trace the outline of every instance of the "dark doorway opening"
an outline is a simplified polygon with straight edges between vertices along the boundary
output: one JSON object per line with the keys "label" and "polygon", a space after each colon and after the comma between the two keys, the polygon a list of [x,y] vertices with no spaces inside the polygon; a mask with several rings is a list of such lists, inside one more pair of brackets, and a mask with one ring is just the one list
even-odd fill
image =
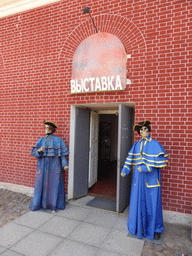
{"label": "dark doorway opening", "polygon": [[98,155],[98,172],[97,181],[89,190],[89,195],[93,196],[107,199],[116,200],[117,178],[117,155],[118,133],[118,115],[114,114],[99,114],[99,132]]}

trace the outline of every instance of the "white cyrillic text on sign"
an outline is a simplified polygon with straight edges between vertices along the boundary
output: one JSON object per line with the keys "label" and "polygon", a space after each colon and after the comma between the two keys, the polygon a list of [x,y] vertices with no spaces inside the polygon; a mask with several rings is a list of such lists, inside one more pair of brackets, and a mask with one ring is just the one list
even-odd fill
{"label": "white cyrillic text on sign", "polygon": [[80,93],[105,91],[122,90],[123,90],[122,84],[121,82],[120,75],[116,75],[118,76],[112,76],[94,77],[86,78],[78,80],[79,79],[71,80],[71,93]]}

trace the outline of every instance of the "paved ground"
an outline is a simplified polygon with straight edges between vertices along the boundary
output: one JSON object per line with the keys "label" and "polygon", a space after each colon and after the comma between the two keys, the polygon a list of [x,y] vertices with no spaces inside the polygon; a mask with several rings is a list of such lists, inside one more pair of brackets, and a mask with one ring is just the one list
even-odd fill
{"label": "paved ground", "polygon": [[21,193],[12,192],[12,191],[5,189],[0,189],[0,227],[12,221],[21,216],[29,211],[28,207],[32,201],[32,198]]}
{"label": "paved ground", "polygon": [[[165,223],[165,229],[161,240],[157,243],[149,241],[145,241],[144,244],[141,256],[161,256],[165,255],[184,256],[192,256],[192,241],[190,240],[191,234],[190,228],[185,226],[178,225],[174,225],[169,223]],[[32,198],[23,194],[10,191],[6,189],[0,189],[0,227],[2,227],[6,224],[14,220],[23,215],[29,211],[28,207],[32,200]],[[88,256],[90,255],[85,255]]]}

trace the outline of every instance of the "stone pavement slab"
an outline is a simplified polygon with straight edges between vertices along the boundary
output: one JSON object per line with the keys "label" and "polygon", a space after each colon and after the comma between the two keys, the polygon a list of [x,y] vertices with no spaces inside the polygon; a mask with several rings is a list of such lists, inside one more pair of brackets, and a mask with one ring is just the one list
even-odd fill
{"label": "stone pavement slab", "polygon": [[51,214],[39,211],[31,211],[27,213],[13,221],[13,223],[15,223],[29,227],[36,229],[37,228],[43,224],[45,223],[52,218],[53,218],[53,214],[52,216]]}
{"label": "stone pavement slab", "polygon": [[72,241],[73,240],[86,244],[92,245],[98,247],[100,247],[104,240],[108,235],[110,231],[109,229],[101,227],[99,227],[95,225],[87,223],[83,223],[75,229],[69,237]]}
{"label": "stone pavement slab", "polygon": [[64,211],[58,211],[57,215],[59,216],[66,217],[77,220],[82,221],[86,219],[92,211],[92,209],[87,209],[77,206],[69,204],[67,205],[66,206]]}
{"label": "stone pavement slab", "polygon": [[94,256],[125,256],[125,255],[113,252],[101,249],[100,249],[96,255]]}
{"label": "stone pavement slab", "polygon": [[85,244],[76,241],[68,240],[70,239],[66,239],[49,255],[52,256],[95,256],[95,254],[98,250],[98,248]]}
{"label": "stone pavement slab", "polygon": [[14,251],[22,254],[26,256],[46,256],[50,254],[63,240],[62,238],[51,234],[44,233],[38,230],[36,230],[24,238],[19,242],[11,248]]}
{"label": "stone pavement slab", "polygon": [[7,248],[0,246],[0,253],[4,252]]}
{"label": "stone pavement slab", "polygon": [[113,227],[113,230],[121,230],[126,232],[127,233],[128,233],[127,226],[127,216],[120,215],[115,223]]}
{"label": "stone pavement slab", "polygon": [[0,255],[2,256],[25,256],[25,255],[15,252],[11,250],[7,250]]}
{"label": "stone pavement slab", "polygon": [[123,232],[118,230],[111,232],[107,238],[102,245],[101,248],[114,252],[124,254],[124,255],[135,256],[141,255],[141,253],[144,243],[144,241],[137,239],[131,238],[127,236],[127,232]]}
{"label": "stone pavement slab", "polygon": [[86,219],[85,222],[97,225],[98,226],[108,228],[112,228],[115,224],[117,222],[118,218],[119,217],[117,213],[113,213],[108,211],[102,210],[97,209],[97,210],[92,211]]}
{"label": "stone pavement slab", "polygon": [[54,217],[40,227],[39,230],[45,233],[53,234],[59,236],[64,237],[66,237],[70,234],[75,230],[75,228],[79,226],[81,222],[76,220],[66,218],[59,216],[54,216]]}
{"label": "stone pavement slab", "polygon": [[16,243],[20,241],[20,240],[24,238],[28,235],[34,230],[28,227],[22,226],[18,224],[14,223],[10,223],[0,228],[0,245],[6,248],[8,248],[12,246]]}

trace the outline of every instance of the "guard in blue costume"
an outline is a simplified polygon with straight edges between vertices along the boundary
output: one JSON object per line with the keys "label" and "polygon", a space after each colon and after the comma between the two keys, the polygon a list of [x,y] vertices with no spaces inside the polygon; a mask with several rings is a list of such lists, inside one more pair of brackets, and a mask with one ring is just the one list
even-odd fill
{"label": "guard in blue costume", "polygon": [[136,141],[128,154],[123,168],[121,174],[123,177],[129,174],[131,170],[131,166],[134,166],[134,171],[132,181],[129,212],[129,216],[127,224],[129,232],[133,235],[137,234],[137,237],[141,239],[143,236],[153,240],[154,239],[159,240],[164,228],[163,223],[162,207],[161,198],[161,168],[166,166],[168,161],[166,152],[160,143],[150,137],[149,133],[151,129],[149,120],[147,120],[135,125],[133,129],[139,133],[142,137],[140,140]]}
{"label": "guard in blue costume", "polygon": [[65,197],[63,177],[63,170],[68,170],[68,165],[66,157],[69,153],[67,148],[65,144],[62,139],[54,135],[53,134],[58,126],[50,121],[44,121],[45,126],[45,130],[46,136],[41,138],[32,149],[31,154],[38,159],[35,184],[34,194],[32,203],[29,208],[31,211],[35,211],[41,208],[46,209],[52,209],[54,213],[55,210],[65,208]]}

